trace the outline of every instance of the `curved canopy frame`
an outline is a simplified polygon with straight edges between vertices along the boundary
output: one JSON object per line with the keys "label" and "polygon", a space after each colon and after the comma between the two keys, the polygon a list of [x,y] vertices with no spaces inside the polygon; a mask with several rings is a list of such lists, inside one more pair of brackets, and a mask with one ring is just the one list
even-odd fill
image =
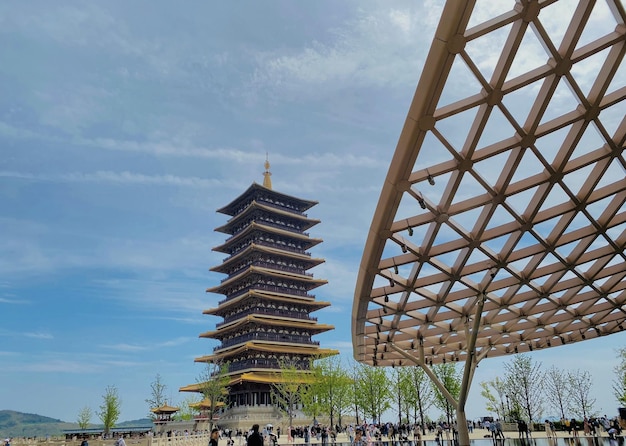
{"label": "curved canopy frame", "polygon": [[[352,317],[353,348],[356,360],[375,366],[428,365],[461,360],[474,365],[483,358],[553,347],[618,332],[626,328],[626,162],[624,156],[626,128],[626,69],[621,65],[625,51],[625,11],[620,0],[581,2],[519,0],[506,5],[513,8],[489,16],[472,1],[447,1],[393,157],[369,232],[357,280]],[[505,2],[483,2],[498,8]]]}

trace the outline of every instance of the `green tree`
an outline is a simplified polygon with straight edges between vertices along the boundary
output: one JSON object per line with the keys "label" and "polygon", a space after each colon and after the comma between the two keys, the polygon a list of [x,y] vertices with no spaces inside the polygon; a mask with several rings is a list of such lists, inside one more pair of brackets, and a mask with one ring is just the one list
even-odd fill
{"label": "green tree", "polygon": [[86,406],[80,410],[78,414],[77,423],[80,429],[87,429],[90,423],[92,416],[92,412],[90,407]]}
{"label": "green tree", "polygon": [[[398,415],[398,424],[401,425],[404,421],[408,422],[410,409],[408,395],[411,389],[410,377],[407,368],[403,367],[393,368],[391,383],[392,381],[392,391],[395,402]],[[405,415],[404,420],[402,414],[404,413]]]}
{"label": "green tree", "polygon": [[337,384],[335,387],[333,401],[334,412],[337,416],[339,426],[343,426],[342,418],[348,411],[352,404],[353,398],[352,394],[353,390],[352,378],[344,367],[343,371],[343,375],[337,379]]}
{"label": "green tree", "polygon": [[532,422],[540,419],[543,412],[543,402],[544,395],[543,391],[544,375],[541,369],[541,363],[533,363],[532,358],[528,355],[521,354],[514,355],[512,361],[504,364],[508,393],[512,400],[514,407],[519,407],[527,421]]}
{"label": "green tree", "polygon": [[151,410],[162,406],[166,404],[165,392],[168,387],[162,382],[161,375],[157,373],[154,381],[150,384],[151,393],[151,397],[145,400],[148,405],[149,413],[148,417],[154,420],[156,416]]}
{"label": "green tree", "polygon": [[315,421],[323,412],[324,385],[323,384],[323,368],[318,364],[312,362],[311,367],[310,366],[311,382],[306,386],[304,386],[300,397],[304,413],[309,416]]}
{"label": "green tree", "polygon": [[351,404],[354,410],[356,421],[356,425],[361,425],[360,414],[363,410],[363,403],[360,397],[360,390],[359,392],[360,380],[359,382],[360,371],[364,366],[364,365],[353,360],[351,361],[350,380],[351,378],[352,389],[350,393],[351,397]]}
{"label": "green tree", "polygon": [[434,402],[434,392],[430,380],[422,368],[418,366],[408,367],[410,385],[405,398],[413,411],[413,423],[419,422],[422,428],[422,434],[425,435],[426,418],[426,414]]}
{"label": "green tree", "polygon": [[568,379],[570,383],[570,388],[576,390],[571,393],[571,400],[572,404],[570,408],[575,415],[580,418],[589,418],[596,415],[593,408],[597,400],[591,396],[591,389],[592,379],[590,373],[586,371],[577,370],[568,374]]}
{"label": "green tree", "polygon": [[614,371],[616,376],[613,383],[613,389],[614,395],[617,400],[622,407],[626,406],[626,346],[617,350],[618,357],[620,362],[614,367]]}
{"label": "green tree", "polygon": [[370,418],[373,423],[380,423],[380,418],[383,413],[391,407],[390,398],[391,398],[390,389],[390,382],[385,368],[379,367],[373,367],[368,365],[364,365],[359,369],[358,378],[358,390],[360,398],[362,401],[362,407],[365,416]]}
{"label": "green tree", "polygon": [[118,420],[121,412],[121,401],[119,397],[117,388],[113,385],[107,386],[107,387],[103,396],[103,402],[98,413],[97,413],[104,427],[104,434],[107,436]]}
{"label": "green tree", "polygon": [[[458,370],[455,363],[448,362],[432,366],[432,371],[443,385],[446,390],[458,401],[460,393],[462,376]],[[456,407],[452,406],[451,404],[442,392],[435,386],[433,386],[434,396],[435,394],[434,405],[444,411],[448,424],[451,424],[453,418],[455,418]]]}
{"label": "green tree", "polygon": [[188,396],[178,405],[179,411],[174,415],[173,419],[180,421],[187,421],[191,420],[194,416],[196,411],[192,406],[200,402],[199,398],[192,396]]}
{"label": "green tree", "polygon": [[283,359],[279,361],[280,371],[274,374],[274,382],[271,389],[271,397],[273,402],[282,412],[286,414],[289,420],[289,426],[293,426],[293,418],[298,404],[302,402],[301,398],[303,394],[307,395],[308,387],[313,381],[311,372],[307,370],[303,370],[296,362],[289,359]]}
{"label": "green tree", "polygon": [[491,412],[496,414],[496,418],[501,419],[510,419],[510,415],[508,412],[509,408],[505,404],[504,398],[506,398],[507,392],[506,382],[498,377],[497,376],[494,380],[480,383],[481,389],[481,395],[487,400],[486,409]]}
{"label": "green tree", "polygon": [[317,360],[312,367],[313,373],[313,379],[308,387],[307,393],[315,398],[305,397],[307,401],[313,400],[314,403],[319,404],[319,413],[323,413],[329,416],[331,426],[335,425],[336,416],[340,419],[350,405],[350,400],[349,398],[352,385],[351,380],[347,372],[342,366],[339,356],[333,356]]}
{"label": "green tree", "polygon": [[571,381],[566,373],[552,365],[552,367],[545,373],[544,389],[549,405],[559,413],[561,420],[566,419],[566,408],[571,407]]}
{"label": "green tree", "polygon": [[207,415],[209,418],[209,432],[213,427],[213,420],[215,416],[221,408],[226,405],[229,391],[229,385],[230,379],[228,375],[228,364],[217,361],[206,363],[206,366],[197,379],[198,387],[204,398],[210,404]]}

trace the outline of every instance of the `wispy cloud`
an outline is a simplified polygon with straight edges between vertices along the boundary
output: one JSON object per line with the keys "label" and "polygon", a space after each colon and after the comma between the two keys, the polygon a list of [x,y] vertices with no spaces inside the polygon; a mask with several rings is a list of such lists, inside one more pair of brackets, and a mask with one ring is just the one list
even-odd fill
{"label": "wispy cloud", "polygon": [[163,185],[168,186],[179,186],[205,188],[213,187],[220,184],[220,180],[207,179],[195,177],[183,177],[172,175],[149,175],[126,171],[119,172],[105,171],[99,171],[92,173],[82,173],[78,172],[63,174],[35,174],[26,172],[6,171],[0,171],[0,177],[11,178],[34,181],[47,182],[99,183],[118,184]]}
{"label": "wispy cloud", "polygon": [[[289,91],[296,92],[302,84],[311,85],[319,85],[325,88],[342,88],[346,86],[379,86],[415,85],[415,73],[419,72],[421,60],[425,57],[427,47],[414,44],[424,29],[429,29],[438,17],[442,5],[438,2],[427,2],[420,7],[412,5],[405,7],[390,7],[386,4],[378,10],[361,10],[358,16],[344,24],[342,28],[329,31],[331,38],[329,43],[314,41],[299,52],[290,55],[266,53],[258,55],[259,67],[255,73],[254,82]],[[317,95],[320,90],[302,89],[303,94],[308,91]]]}
{"label": "wispy cloud", "polygon": [[4,296],[0,296],[0,303],[6,304],[17,305],[23,305],[32,303],[28,300],[22,299],[13,298],[15,297],[12,295],[6,295]]}
{"label": "wispy cloud", "polygon": [[0,351],[0,356],[16,356],[20,353],[9,351]]}
{"label": "wispy cloud", "polygon": [[161,348],[174,347],[182,345],[195,340],[197,338],[181,337],[176,338],[158,343],[142,344],[130,344],[126,343],[110,344],[104,344],[100,346],[105,349],[129,353],[157,350]]}
{"label": "wispy cloud", "polygon": [[15,362],[3,367],[6,370],[16,372],[56,373],[71,373],[75,374],[100,372],[103,366],[88,361],[74,360],[52,359],[54,360],[44,360],[27,364]]}
{"label": "wispy cloud", "polygon": [[49,333],[37,332],[25,332],[27,333],[23,333],[23,336],[28,338],[43,339],[53,339],[54,337],[53,335]]}
{"label": "wispy cloud", "polygon": [[[81,145],[88,145],[108,150],[142,153],[154,156],[185,158],[211,159],[230,162],[263,164],[265,157],[265,150],[259,150],[255,153],[235,148],[209,148],[193,146],[189,141],[166,141],[162,139],[157,139],[153,141],[142,142],[136,141],[99,138],[95,139],[82,139],[75,141]],[[375,157],[357,153],[341,153],[331,152],[307,153],[296,156],[292,153],[283,153],[272,150],[271,161],[272,165],[302,165],[336,169],[343,166],[374,168],[380,166],[381,161],[380,157]]]}
{"label": "wispy cloud", "polygon": [[148,346],[143,346],[131,344],[127,344],[123,343],[124,344],[120,344],[106,345],[106,344],[99,346],[106,349],[108,349],[123,352],[136,352],[148,350]]}

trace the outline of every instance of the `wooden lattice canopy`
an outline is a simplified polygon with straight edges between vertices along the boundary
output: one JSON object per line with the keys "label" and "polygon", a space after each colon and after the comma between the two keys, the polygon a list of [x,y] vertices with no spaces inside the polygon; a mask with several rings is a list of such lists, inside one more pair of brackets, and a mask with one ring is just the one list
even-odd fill
{"label": "wooden lattice canopy", "polygon": [[[363,254],[355,292],[352,326],[355,359],[373,365],[409,365],[415,357],[425,365],[466,359],[469,352],[476,362],[483,358],[552,347],[619,332],[626,328],[626,189],[624,148],[626,129],[626,69],[622,66],[625,50],[626,17],[621,0],[481,2],[459,0],[446,3],[382,191]],[[488,8],[500,8],[492,16]]]}

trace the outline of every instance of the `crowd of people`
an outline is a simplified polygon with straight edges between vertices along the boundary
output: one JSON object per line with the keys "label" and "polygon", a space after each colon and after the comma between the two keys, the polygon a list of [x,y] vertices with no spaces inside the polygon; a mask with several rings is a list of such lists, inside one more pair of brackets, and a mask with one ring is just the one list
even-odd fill
{"label": "crowd of people", "polygon": [[[346,439],[352,446],[369,446],[386,442],[399,446],[417,446],[421,444],[422,434],[427,433],[434,436],[435,441],[439,444],[447,444],[458,440],[458,430],[456,424],[442,421],[428,423],[423,426],[415,424],[392,424],[394,423],[349,425],[342,427],[337,425],[333,427],[317,424],[310,426],[295,426],[282,433],[285,437],[285,444],[299,443],[306,445],[313,443],[323,446],[336,444],[338,433],[345,433]],[[559,429],[576,438],[581,430],[583,435],[595,436],[603,432],[611,439],[621,438],[622,431],[618,418],[611,420],[605,417],[578,420],[562,420],[557,427],[550,420],[545,420],[544,426],[546,438],[557,438]],[[255,423],[248,432],[234,431],[220,431],[215,428],[210,439],[227,438],[227,446],[234,446],[233,436],[241,438],[239,444],[250,446],[277,446],[281,435],[280,427],[275,430],[270,424],[263,428]],[[477,429],[484,429],[484,438],[496,440],[504,440],[503,422],[497,419],[486,419],[481,421],[468,421],[468,429],[470,433]],[[532,438],[532,428],[523,420],[517,420],[517,435],[521,438]],[[211,442],[208,446],[217,446],[216,442]]]}

